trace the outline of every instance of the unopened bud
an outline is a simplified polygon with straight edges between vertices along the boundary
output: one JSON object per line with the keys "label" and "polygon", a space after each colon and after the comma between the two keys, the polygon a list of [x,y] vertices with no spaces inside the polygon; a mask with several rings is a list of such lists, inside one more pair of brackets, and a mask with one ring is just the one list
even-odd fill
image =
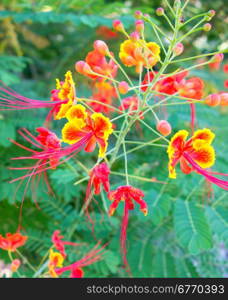
{"label": "unopened bud", "polygon": [[171,133],[172,129],[170,123],[165,120],[161,120],[157,123],[156,128],[158,132],[160,132],[163,136],[167,136]]}
{"label": "unopened bud", "polygon": [[135,15],[134,13],[136,19],[138,19],[142,18],[143,15],[141,11],[135,11]]}
{"label": "unopened bud", "polygon": [[123,23],[119,20],[114,20],[113,23],[113,27],[116,31],[123,32],[124,31],[124,27]]}
{"label": "unopened bud", "polygon": [[93,43],[95,44],[93,45],[95,50],[97,50],[100,54],[105,55],[106,55],[110,52],[109,51],[107,44],[103,41],[101,40],[97,40]]}
{"label": "unopened bud", "polygon": [[221,99],[220,104],[222,106],[228,106],[228,93],[221,93],[220,96]]}
{"label": "unopened bud", "polygon": [[160,7],[156,9],[156,13],[159,17],[160,16],[164,15],[164,9],[161,7]]}
{"label": "unopened bud", "polygon": [[21,265],[21,261],[18,259],[14,259],[12,262],[10,267],[12,272],[16,272],[20,266]]}
{"label": "unopened bud", "polygon": [[175,55],[176,56],[181,55],[183,53],[184,49],[184,47],[182,43],[177,43],[173,49],[173,51]]}
{"label": "unopened bud", "polygon": [[213,17],[216,13],[216,11],[214,10],[209,10],[208,12],[208,16]]}
{"label": "unopened bud", "polygon": [[140,38],[139,33],[136,31],[132,32],[130,35],[130,39],[135,42],[139,40]]}
{"label": "unopened bud", "polygon": [[129,88],[129,86],[127,82],[123,81],[119,83],[118,88],[120,93],[122,94],[126,94],[128,92]]}
{"label": "unopened bud", "polygon": [[137,32],[141,33],[144,29],[144,21],[142,20],[137,20],[135,23],[135,27]]}
{"label": "unopened bud", "polygon": [[217,106],[220,104],[221,98],[219,94],[212,94],[208,95],[205,99],[205,104],[212,107]]}
{"label": "unopened bud", "polygon": [[150,15],[149,14],[145,14],[144,13],[143,18],[148,21],[149,19],[150,21]]}
{"label": "unopened bud", "polygon": [[222,62],[224,58],[224,54],[222,53],[217,53],[219,54],[215,54],[212,59],[213,64],[214,63],[218,63]]}
{"label": "unopened bud", "polygon": [[92,71],[89,65],[84,61],[78,61],[77,63],[76,61],[75,67],[76,71],[81,74],[83,75],[87,75],[92,73]]}
{"label": "unopened bud", "polygon": [[211,30],[212,26],[210,23],[207,23],[203,25],[203,30],[207,32]]}

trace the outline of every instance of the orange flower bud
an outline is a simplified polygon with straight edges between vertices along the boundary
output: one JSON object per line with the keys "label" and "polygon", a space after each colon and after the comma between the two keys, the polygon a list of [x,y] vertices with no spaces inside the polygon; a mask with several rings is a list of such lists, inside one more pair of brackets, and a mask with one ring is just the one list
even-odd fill
{"label": "orange flower bud", "polygon": [[76,61],[75,67],[76,71],[81,74],[83,75],[87,75],[93,73],[89,65],[84,61],[78,61],[77,63]]}
{"label": "orange flower bud", "polygon": [[219,63],[223,61],[224,55],[223,53],[218,53],[217,55],[216,53],[212,59],[214,63]]}
{"label": "orange flower bud", "polygon": [[135,23],[135,25],[136,31],[140,33],[141,32],[144,30],[144,21],[142,20],[137,20]]}
{"label": "orange flower bud", "polygon": [[127,82],[123,81],[119,83],[118,88],[120,93],[122,94],[126,94],[128,92],[129,88],[129,86]]}
{"label": "orange flower bud", "polygon": [[160,132],[163,136],[167,136],[171,133],[172,129],[170,123],[165,120],[161,120],[157,123],[156,128],[158,132]]}
{"label": "orange flower bud", "polygon": [[136,31],[132,32],[130,35],[130,39],[134,42],[138,41],[140,38],[139,33]]}
{"label": "orange flower bud", "polygon": [[14,259],[12,262],[11,266],[10,267],[12,272],[16,272],[20,266],[21,265],[21,261],[18,259]]}
{"label": "orange flower bud", "polygon": [[219,94],[212,94],[208,95],[205,99],[205,104],[212,107],[217,106],[220,104],[221,98]]}
{"label": "orange flower bud", "polygon": [[95,50],[97,50],[100,54],[105,55],[106,55],[110,52],[109,51],[107,44],[103,41],[101,40],[97,40],[93,43],[95,44],[93,45]]}
{"label": "orange flower bud", "polygon": [[124,27],[123,23],[119,20],[114,20],[113,23],[113,27],[116,31],[123,32],[124,31]]}
{"label": "orange flower bud", "polygon": [[174,48],[173,51],[176,56],[178,56],[182,54],[184,50],[184,47],[182,43],[177,43]]}
{"label": "orange flower bud", "polygon": [[156,9],[156,13],[159,17],[160,16],[164,15],[164,9],[161,7],[160,7]]}
{"label": "orange flower bud", "polygon": [[228,93],[221,93],[220,96],[221,102],[220,100],[220,105],[223,106],[228,106]]}

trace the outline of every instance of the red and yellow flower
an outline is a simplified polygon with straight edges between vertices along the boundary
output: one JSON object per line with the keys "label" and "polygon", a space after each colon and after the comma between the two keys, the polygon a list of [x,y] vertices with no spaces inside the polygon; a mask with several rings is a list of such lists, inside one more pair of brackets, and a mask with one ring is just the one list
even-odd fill
{"label": "red and yellow flower", "polygon": [[141,72],[143,67],[148,68],[150,68],[154,66],[159,60],[160,62],[160,49],[159,45],[153,42],[148,42],[148,43],[141,39],[137,40],[138,41],[133,41],[129,39],[123,42],[120,47],[120,51],[119,56],[124,65],[128,66],[129,67],[135,66],[136,67],[136,71],[137,73]]}
{"label": "red and yellow flower", "polygon": [[[100,53],[99,51],[95,49],[87,54],[85,61],[89,66],[91,68],[92,72],[87,74],[87,76],[93,79],[105,80],[105,78],[102,78],[99,74],[110,78],[114,78],[115,77],[117,73],[118,67],[111,58],[108,62],[104,54]],[[95,73],[97,74],[93,74],[93,72]]]}
{"label": "red and yellow flower", "polygon": [[53,249],[50,249],[49,257],[49,261],[48,265],[49,273],[53,278],[57,278],[58,276],[55,270],[57,267],[60,268],[63,266],[64,258],[62,254],[58,252],[54,252]]}
{"label": "red and yellow flower", "polygon": [[113,110],[110,106],[112,105],[113,99],[117,97],[115,89],[112,85],[112,84],[106,81],[99,81],[94,84],[93,89],[92,99],[96,101],[92,101],[89,103],[95,112],[100,112],[108,114],[109,113],[113,111]]}
{"label": "red and yellow flower", "polygon": [[112,202],[109,209],[109,214],[111,217],[114,213],[120,202],[123,201],[124,203],[124,212],[122,221],[121,230],[120,240],[123,258],[123,262],[125,267],[126,267],[127,272],[131,272],[130,271],[127,259],[126,239],[127,237],[127,230],[129,214],[129,210],[133,210],[134,208],[134,202],[138,203],[140,207],[140,209],[143,213],[146,216],[148,212],[147,203],[143,200],[144,194],[141,190],[129,185],[125,185],[127,186],[121,186],[116,189],[117,190],[111,191],[109,192],[108,197]]}
{"label": "red and yellow flower", "polygon": [[108,141],[109,135],[113,132],[112,125],[109,119],[100,113],[94,113],[91,115],[88,114],[85,109],[82,105],[78,104],[70,108],[66,114],[68,121],[65,125],[62,130],[62,140],[66,143],[70,144],[74,144],[79,141],[86,136],[91,135],[85,146],[85,151],[90,152],[94,151],[97,143],[99,146],[99,157],[104,157],[108,145]]}
{"label": "red and yellow flower", "polygon": [[24,245],[26,242],[28,237],[22,235],[18,232],[13,234],[9,233],[6,233],[6,237],[2,237],[4,236],[0,235],[0,248],[1,249],[14,252],[15,251],[20,247]]}
{"label": "red and yellow flower", "polygon": [[208,168],[214,165],[215,159],[215,153],[214,149],[211,144],[215,136],[213,132],[209,129],[201,129],[196,131],[191,138],[187,140],[188,134],[187,130],[181,130],[176,133],[172,138],[170,142],[167,150],[169,158],[169,166],[168,164],[169,172],[169,178],[176,178],[175,166],[180,162],[180,166],[183,173],[188,174],[194,170],[194,169],[189,163],[186,159],[184,154],[189,155],[193,161],[203,169]]}
{"label": "red and yellow flower", "polygon": [[187,130],[181,130],[176,133],[173,137],[170,142],[167,150],[169,158],[169,162],[168,166],[170,178],[176,178],[176,173],[175,169],[176,165],[180,162],[180,166],[183,173],[188,174],[194,171],[204,176],[208,182],[210,182],[228,191],[228,181],[223,180],[216,177],[213,175],[228,176],[228,174],[221,173],[217,172],[213,172],[207,169],[214,165],[215,161],[215,153],[214,148],[210,145],[214,139],[215,135],[210,129],[205,128],[196,131],[191,138],[187,140],[188,134]]}
{"label": "red and yellow flower", "polygon": [[73,104],[76,99],[76,97],[75,84],[73,80],[71,71],[67,71],[65,75],[65,80],[63,81],[58,80],[60,79],[56,79],[56,89],[52,91],[52,100],[55,101],[62,101],[60,100],[66,101],[66,103],[58,105],[55,109],[54,114],[55,119],[58,120],[64,118],[68,110]]}

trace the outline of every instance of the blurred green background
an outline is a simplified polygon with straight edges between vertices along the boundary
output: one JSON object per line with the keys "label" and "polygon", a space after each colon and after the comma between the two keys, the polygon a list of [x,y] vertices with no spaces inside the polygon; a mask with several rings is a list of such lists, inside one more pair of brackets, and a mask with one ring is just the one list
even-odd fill
{"label": "blurred green background", "polygon": [[[67,70],[72,70],[76,84],[77,94],[87,97],[91,96],[90,81],[75,73],[74,65],[77,60],[82,60],[92,48],[93,41],[97,39],[105,40],[117,58],[119,46],[124,37],[120,34],[111,38],[105,35],[104,26],[112,29],[112,19],[120,18],[128,31],[133,30],[134,21],[133,14],[136,9],[150,14],[156,23],[169,33],[169,28],[163,18],[156,17],[154,12],[157,7],[164,5],[165,1],[138,0],[120,1],[101,0],[29,1],[13,1],[1,0],[0,7],[0,80],[21,94],[36,99],[49,99],[51,89],[55,88],[55,78],[62,78]],[[127,242],[129,262],[134,277],[226,277],[228,273],[227,266],[227,257],[228,229],[227,192],[213,186],[214,194],[208,198],[208,187],[203,178],[195,174],[187,175],[178,173],[178,179],[165,185],[139,182],[132,179],[131,184],[145,191],[150,214],[145,218],[137,209],[130,216]],[[31,190],[27,193],[23,209],[23,227],[29,239],[23,250],[25,255],[35,266],[51,245],[50,237],[53,231],[58,228],[68,240],[86,242],[89,246],[70,250],[69,261],[78,258],[96,243],[89,227],[87,218],[80,215],[80,209],[83,203],[86,186],[86,181],[78,185],[72,185],[86,175],[75,159],[48,173],[56,197],[47,194],[44,184],[40,184],[36,192],[39,210],[31,199]],[[14,165],[10,158],[26,153],[12,145],[7,138],[12,138],[24,143],[17,134],[17,129],[25,127],[34,132],[35,128],[42,125],[47,111],[0,112],[0,234],[17,230],[19,210],[24,189],[23,185],[17,190],[17,184],[8,184],[9,180],[20,175],[20,172],[7,170],[7,167]],[[110,242],[104,260],[85,269],[85,277],[116,277],[127,276],[121,265],[121,256],[119,248],[119,235],[122,212],[120,208],[114,217],[108,218],[105,211],[110,202],[103,194],[94,201],[91,215],[96,220],[95,233],[97,239]],[[184,42],[186,50],[183,57],[216,51],[222,47],[227,48],[227,37],[228,9],[226,0],[218,0],[210,1],[199,0],[190,2],[184,16],[186,19],[196,14],[213,9],[218,13],[211,21],[213,28],[209,33],[198,32]],[[227,153],[228,149],[227,138],[228,126],[226,109],[197,106],[197,120],[200,128],[209,127],[217,134],[214,144],[217,154],[215,170],[227,173],[228,159]],[[164,149],[148,147],[129,155],[129,173],[150,178],[155,177],[160,180],[167,181],[167,157]],[[225,90],[224,85],[225,75],[221,69],[211,72],[208,67],[191,71],[190,75],[201,77],[206,82],[205,94]],[[169,106],[168,115],[174,131],[189,127],[189,108],[184,105],[179,107]],[[96,155],[80,153],[79,157],[90,169],[96,160]],[[124,183],[124,178],[111,176],[112,189]],[[113,170],[122,172],[124,167],[123,160],[115,162]],[[147,28],[146,35],[148,40],[157,40],[151,29]],[[143,138],[150,141],[153,137],[149,131],[143,128]],[[141,139],[140,133],[132,131],[129,139],[136,140]],[[138,79],[132,69],[127,69],[133,81]],[[0,259],[8,261],[6,254],[0,250]],[[188,62],[179,66],[186,68],[197,62]],[[25,275],[31,276],[30,270],[22,266]],[[61,122],[53,125],[57,133],[60,128]],[[148,117],[147,122],[154,126],[153,120]],[[186,32],[191,28],[187,26]]]}

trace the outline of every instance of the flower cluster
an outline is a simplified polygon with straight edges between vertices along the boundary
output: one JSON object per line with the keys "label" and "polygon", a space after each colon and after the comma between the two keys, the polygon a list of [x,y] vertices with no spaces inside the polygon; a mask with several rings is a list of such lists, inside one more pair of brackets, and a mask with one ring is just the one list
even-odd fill
{"label": "flower cluster", "polygon": [[[131,177],[140,180],[159,184],[163,182],[150,178],[128,174],[128,154],[142,147],[149,146],[157,146],[167,151],[167,177],[174,179],[178,177],[176,172],[178,163],[182,172],[187,175],[193,172],[203,176],[208,181],[228,191],[228,182],[216,177],[228,175],[209,170],[215,163],[215,150],[212,145],[215,135],[210,128],[196,129],[200,122],[197,118],[196,108],[197,104],[212,107],[228,105],[228,93],[223,91],[209,94],[202,78],[191,75],[191,67],[173,69],[173,65],[188,61],[188,58],[173,60],[186,52],[181,37],[178,37],[181,21],[180,8],[176,8],[176,15],[177,26],[173,27],[174,35],[172,39],[165,35],[169,45],[167,49],[161,39],[149,41],[145,40],[144,23],[156,28],[148,15],[137,12],[135,24],[132,32],[127,32],[120,19],[113,22],[114,31],[102,26],[96,33],[110,39],[124,35],[124,41],[120,44],[117,58],[104,41],[96,40],[84,60],[75,63],[76,74],[85,76],[91,91],[89,98],[81,98],[77,96],[72,72],[67,70],[64,80],[57,79],[49,101],[30,99],[20,95],[3,84],[0,88],[0,110],[15,110],[49,108],[45,123],[36,129],[36,136],[24,127],[17,132],[30,146],[30,147],[11,140],[14,144],[28,152],[27,156],[14,157],[13,160],[36,161],[33,165],[10,168],[18,170],[27,170],[26,174],[12,180],[12,182],[26,179],[33,184],[35,178],[44,175],[48,189],[51,189],[48,179],[47,171],[56,168],[84,150],[94,165],[84,168],[87,176],[80,181],[88,180],[82,212],[88,212],[88,207],[93,196],[107,197],[112,203],[106,213],[111,218],[122,201],[124,208],[120,237],[123,262],[126,271],[130,272],[127,256],[126,242],[129,213],[137,207],[146,216],[148,212],[148,204],[144,199],[144,191],[130,184]],[[52,238],[52,246],[49,253],[48,266],[48,276],[58,277],[69,270],[71,278],[80,278],[84,276],[83,268],[101,259],[104,246],[100,246],[100,242],[81,259],[66,266],[66,262],[69,258],[65,246],[76,246],[80,244],[64,241],[60,231],[54,231]],[[188,110],[190,106],[190,122],[186,125],[187,129],[181,129],[168,138],[173,129],[168,119],[168,105],[181,105],[186,103]],[[25,243],[27,238],[18,233],[4,237],[0,236],[0,248],[10,251],[14,251]],[[194,67],[208,64],[211,69],[218,70],[222,62],[223,56],[219,51],[209,60]],[[136,138],[145,136],[140,126],[146,127],[155,139],[147,141],[130,140],[130,130]],[[49,128],[61,119],[61,131],[60,136]],[[124,173],[117,172],[115,162],[121,157],[125,158],[119,166],[124,169]],[[114,176],[124,177],[127,183],[114,182]],[[164,16],[164,8],[159,8],[155,11],[158,16]],[[211,25],[207,23],[198,30],[208,31]],[[109,190],[113,179],[115,190]],[[93,155],[97,147],[99,150],[98,155]],[[223,70],[227,74],[227,63]],[[191,31],[182,37],[190,35]],[[140,79],[135,84],[135,78]],[[139,145],[133,148],[133,144]],[[150,160],[156,159],[150,156]]]}
{"label": "flower cluster", "polygon": [[57,230],[53,233],[52,238],[53,245],[57,251],[54,251],[51,247],[49,254],[48,267],[49,275],[54,278],[56,278],[68,271],[70,271],[70,278],[80,278],[84,277],[84,272],[82,268],[86,266],[90,265],[102,259],[102,256],[105,245],[100,247],[100,241],[95,245],[93,249],[92,249],[79,260],[67,266],[62,266],[66,259],[67,255],[65,249],[65,245],[77,246],[81,245],[79,244],[61,240],[65,237],[60,235],[60,231]]}

